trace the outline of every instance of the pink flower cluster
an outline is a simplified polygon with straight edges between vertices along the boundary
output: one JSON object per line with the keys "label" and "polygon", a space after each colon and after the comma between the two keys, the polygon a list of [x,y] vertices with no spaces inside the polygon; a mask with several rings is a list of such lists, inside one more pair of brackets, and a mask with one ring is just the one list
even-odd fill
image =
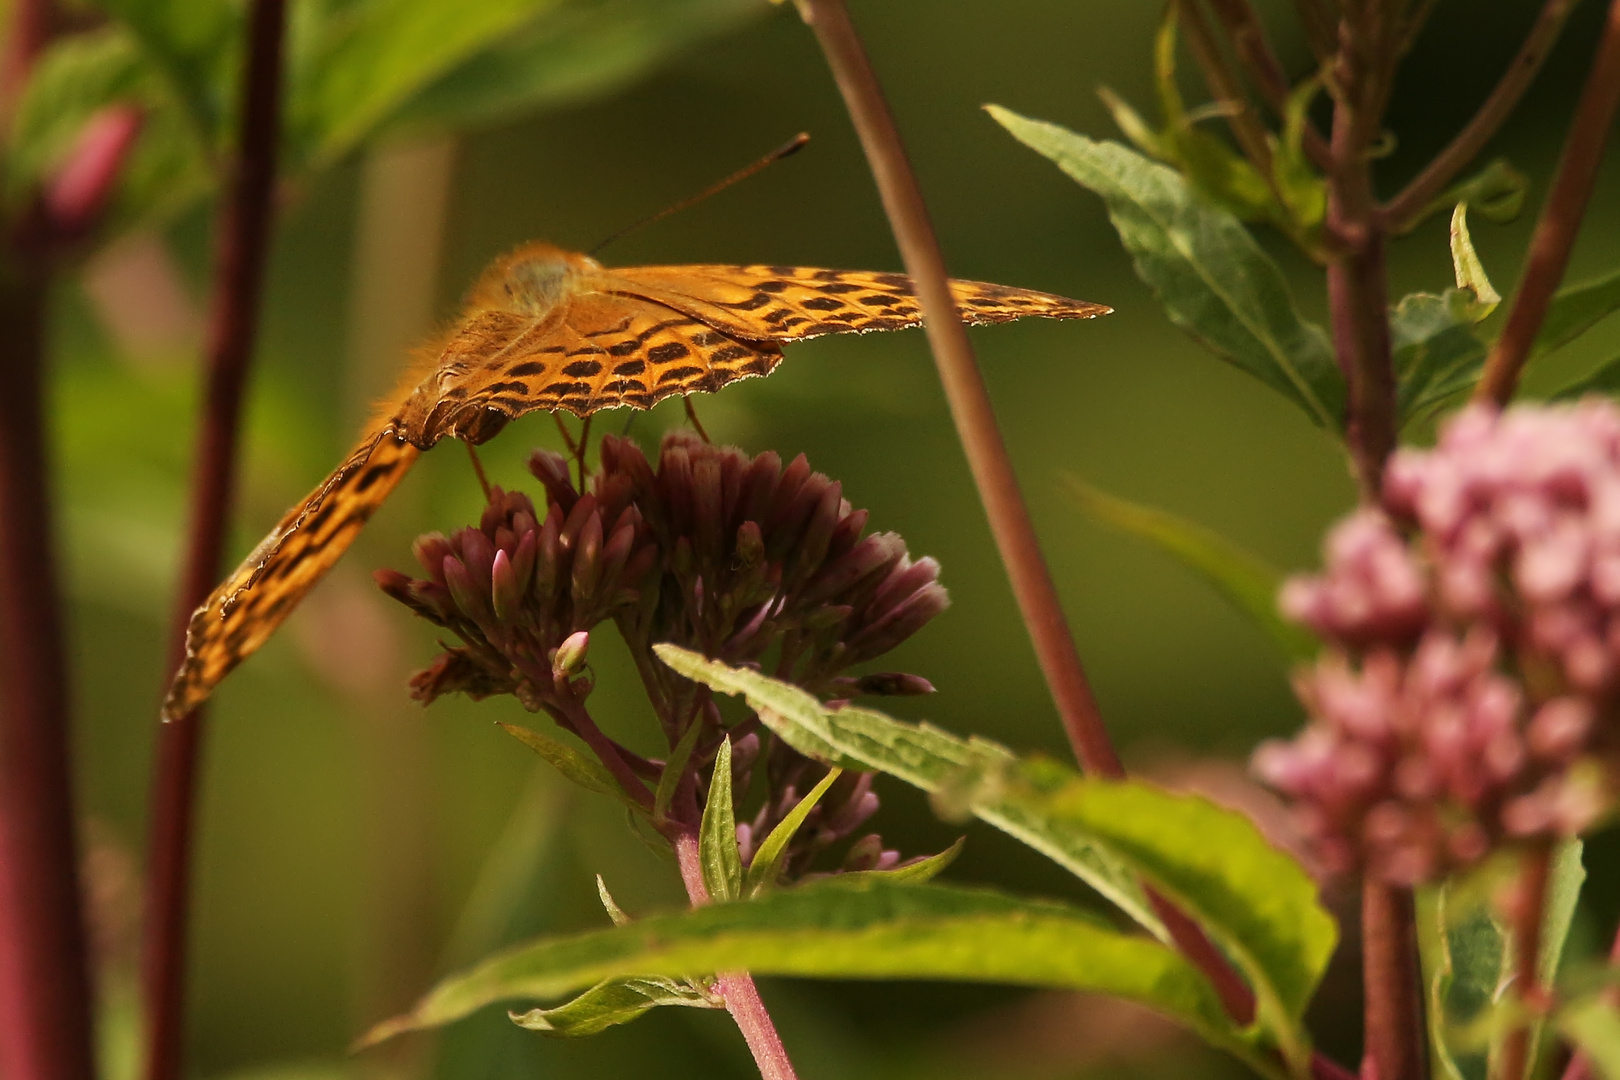
{"label": "pink flower cluster", "polygon": [[1279,600],[1284,614],[1313,628],[1330,646],[1318,661],[1296,675],[1296,689],[1312,719],[1296,740],[1263,744],[1254,758],[1260,776],[1295,801],[1298,816],[1329,866],[1409,884],[1473,863],[1505,841],[1576,834],[1609,808],[1620,769],[1613,719],[1620,696],[1620,408],[1590,399],[1574,406],[1469,407],[1446,424],[1434,449],[1398,451],[1385,472],[1382,508],[1357,510],[1328,534],[1325,573],[1288,581]]}

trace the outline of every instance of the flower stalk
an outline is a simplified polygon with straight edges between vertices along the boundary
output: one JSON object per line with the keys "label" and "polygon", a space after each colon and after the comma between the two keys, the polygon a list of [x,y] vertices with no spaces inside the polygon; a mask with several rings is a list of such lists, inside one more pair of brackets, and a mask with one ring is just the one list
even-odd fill
{"label": "flower stalk", "polygon": [[[206,352],[207,367],[205,401],[192,489],[191,524],[165,672],[175,670],[182,658],[190,614],[207,597],[220,573],[229,515],[234,499],[242,405],[258,324],[274,213],[274,191],[280,126],[285,0],[252,0],[247,21],[247,60],[239,97],[239,143],[233,157],[216,226],[213,301]],[[205,725],[201,709],[158,729],[153,776],[143,950],[145,1080],[176,1080],[181,1075],[189,900],[198,779]]]}

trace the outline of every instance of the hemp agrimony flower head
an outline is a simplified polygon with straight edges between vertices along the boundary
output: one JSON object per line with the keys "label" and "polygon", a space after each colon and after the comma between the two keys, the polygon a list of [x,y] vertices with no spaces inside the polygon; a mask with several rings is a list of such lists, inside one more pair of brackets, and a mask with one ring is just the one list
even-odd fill
{"label": "hemp agrimony flower head", "polygon": [[[546,490],[546,513],[541,519],[526,496],[494,490],[479,527],[419,539],[415,550],[430,579],[417,581],[390,570],[376,574],[386,592],[461,639],[412,681],[415,695],[426,702],[446,692],[515,694],[530,710],[547,712],[585,741],[627,790],[659,777],[664,765],[640,758],[600,734],[583,707],[593,685],[585,667],[590,635],[604,621],[614,622],[627,644],[675,762],[684,751],[686,775],[673,788],[666,813],[673,822],[695,821],[716,750],[728,733],[732,740],[733,790],[741,803],[756,772],[766,788],[757,814],[737,830],[744,862],[763,837],[826,775],[826,770],[773,738],[763,747],[756,716],[728,727],[708,691],[665,668],[650,646],[669,641],[735,664],[755,664],[824,698],[932,692],[927,680],[905,673],[850,674],[852,666],[876,659],[911,636],[949,603],[933,559],[912,560],[896,533],[863,534],[868,513],[851,508],[839,484],[811,470],[802,455],[785,466],[774,452],[751,456],[677,431],[665,437],[655,467],[631,440],[607,437],[600,444],[600,465],[581,494],[570,477],[568,459],[546,450],[533,453],[528,467]],[[780,861],[788,876],[799,876],[824,851],[851,836],[879,807],[869,776],[850,774],[831,783]],[[873,835],[857,839],[842,863],[848,869],[886,868],[900,859]]]}
{"label": "hemp agrimony flower head", "polygon": [[1296,802],[1300,818],[1330,866],[1340,871],[1362,870],[1395,883],[1414,883],[1469,865],[1508,841],[1574,835],[1611,808],[1620,771],[1616,708],[1620,705],[1620,409],[1590,399],[1574,406],[1469,407],[1445,425],[1434,450],[1402,449],[1385,469],[1382,508],[1358,510],[1329,533],[1324,574],[1290,580],[1281,594],[1283,612],[1313,628],[1329,645],[1322,658],[1296,675],[1296,688],[1312,719],[1295,741],[1263,744],[1254,760],[1259,774]]}

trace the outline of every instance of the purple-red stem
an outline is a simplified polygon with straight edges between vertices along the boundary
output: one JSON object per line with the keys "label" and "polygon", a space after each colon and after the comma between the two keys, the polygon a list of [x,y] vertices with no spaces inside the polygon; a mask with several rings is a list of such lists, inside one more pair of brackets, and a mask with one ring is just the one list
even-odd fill
{"label": "purple-red stem", "polygon": [[1524,1022],[1514,1027],[1504,1039],[1495,1073],[1497,1080],[1525,1080],[1531,1065],[1531,1017],[1543,1013],[1545,993],[1540,984],[1541,937],[1551,870],[1552,849],[1550,843],[1540,842],[1525,852],[1510,918],[1514,968],[1513,990],[1526,1010]]}
{"label": "purple-red stem", "polygon": [[1503,330],[1492,351],[1476,391],[1476,399],[1505,406],[1515,393],[1521,370],[1528,359],[1556,289],[1561,282],[1592,190],[1620,99],[1620,0],[1614,0],[1569,132],[1554,181],[1532,240],[1526,268]]}
{"label": "purple-red stem", "polygon": [[1421,979],[1411,890],[1369,878],[1363,885],[1362,908],[1365,1014],[1365,1048],[1362,1073],[1363,1080],[1421,1080],[1427,1073],[1427,1045],[1422,1022]]}
{"label": "purple-red stem", "polygon": [[[192,491],[191,528],[172,632],[168,671],[176,669],[183,657],[186,629],[191,613],[207,597],[219,576],[235,484],[242,403],[257,329],[273,219],[276,160],[279,141],[285,0],[253,0],[248,17],[247,63],[239,97],[239,143],[232,161],[216,228],[212,306],[206,352],[207,381]],[[182,1068],[188,916],[197,791],[205,718],[200,709],[158,728],[153,783],[143,949],[143,987],[145,998],[146,1080],[178,1080]]]}
{"label": "purple-red stem", "polygon": [[[799,11],[820,42],[865,152],[905,266],[913,280],[924,315],[924,325],[957,430],[1016,599],[1076,758],[1087,772],[1106,778],[1122,778],[1125,773],[1106,729],[1067,624],[963,324],[950,292],[944,261],[908,157],[870,61],[842,0],[798,0]],[[1253,993],[1197,925],[1173,905],[1149,893],[1156,910],[1178,947],[1209,977],[1232,1016],[1245,1023],[1253,1016]]]}
{"label": "purple-red stem", "polygon": [[[716,976],[716,986],[745,1039],[760,1071],[762,1080],[796,1080],[796,1074],[770,1016],[751,977],[746,973],[725,973]],[[703,879],[697,835],[688,829],[676,834],[673,842],[683,882],[693,907],[703,906],[712,900]]]}
{"label": "purple-red stem", "polygon": [[43,374],[49,254],[42,207],[36,203],[12,227],[0,272],[0,497],[0,1074],[11,1080],[90,1080],[94,1073],[92,1050],[93,1015],[86,935],[79,889],[69,729],[67,678],[51,530]]}

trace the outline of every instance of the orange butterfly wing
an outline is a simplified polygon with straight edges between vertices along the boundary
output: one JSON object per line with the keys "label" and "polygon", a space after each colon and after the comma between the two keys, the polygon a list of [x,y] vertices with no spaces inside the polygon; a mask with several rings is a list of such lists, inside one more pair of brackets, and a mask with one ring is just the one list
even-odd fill
{"label": "orange butterfly wing", "polygon": [[[796,341],[828,334],[893,330],[921,326],[922,318],[911,280],[904,274],[761,265],[693,265],[615,269],[606,273],[619,288],[675,308],[745,340]],[[1104,306],[1046,293],[974,281],[952,280],[950,286],[964,321],[971,324],[1000,323],[1031,316],[1069,319],[1095,317],[1111,311]]]}
{"label": "orange butterfly wing", "polygon": [[[166,718],[180,717],[201,703],[224,676],[264,642],[337,559],[418,456],[446,435],[477,444],[494,435],[507,421],[537,409],[563,409],[581,416],[620,406],[645,409],[672,395],[714,391],[735,380],[769,374],[781,359],[780,344],[827,334],[899,329],[920,325],[921,315],[909,278],[899,274],[774,266],[690,265],[603,270],[590,260],[538,244],[497,263],[476,292],[478,297],[385,424],[362,440],[342,466],[290,512],[191,618],[185,662],[172,683],[164,708]],[[967,323],[996,323],[1024,317],[1092,318],[1109,308],[1045,293],[971,281],[951,281],[953,294]],[[504,275],[535,251],[579,267],[542,315],[524,312]]]}
{"label": "orange butterfly wing", "polygon": [[187,629],[186,656],[171,684],[162,710],[166,720],[182,717],[204,701],[226,674],[263,644],[316,582],[326,573],[418,457],[418,449],[386,430],[365,437],[340,467],[283,518],[271,532],[192,616]]}

